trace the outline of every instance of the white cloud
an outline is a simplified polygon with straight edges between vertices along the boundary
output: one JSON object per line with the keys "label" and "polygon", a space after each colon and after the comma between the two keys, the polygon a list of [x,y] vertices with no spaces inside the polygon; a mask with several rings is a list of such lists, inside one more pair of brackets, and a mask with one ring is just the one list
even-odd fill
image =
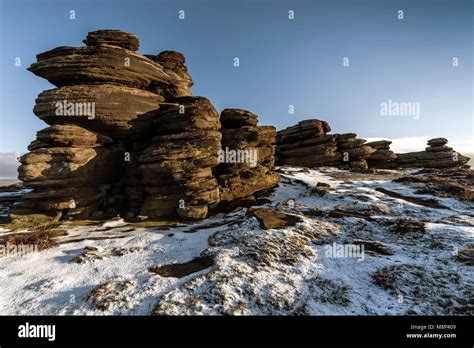
{"label": "white cloud", "polygon": [[[379,140],[388,140],[392,141],[390,148],[393,152],[400,153],[423,151],[427,146],[427,141],[433,137],[425,136],[416,137],[391,138],[364,138],[369,142]],[[454,149],[462,154],[474,153],[474,140],[459,140],[457,141],[448,141],[448,145]]]}

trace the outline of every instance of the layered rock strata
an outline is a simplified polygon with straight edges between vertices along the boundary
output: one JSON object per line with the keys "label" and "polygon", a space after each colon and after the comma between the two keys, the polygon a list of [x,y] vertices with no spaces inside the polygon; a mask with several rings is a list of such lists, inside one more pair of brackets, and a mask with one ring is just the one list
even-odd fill
{"label": "layered rock strata", "polygon": [[314,119],[308,119],[300,122],[296,125],[277,132],[276,142],[277,146],[276,150],[276,154],[279,164],[310,167],[329,166],[340,163],[342,156],[337,147],[337,135],[331,135],[327,134],[331,129],[327,122]]}
{"label": "layered rock strata", "polygon": [[376,150],[375,152],[371,154],[369,158],[367,158],[367,163],[370,168],[381,169],[395,169],[397,166],[396,160],[397,156],[394,152],[390,150],[390,144],[393,142],[386,140],[377,141],[366,143],[365,145],[370,147]]}
{"label": "layered rock strata", "polygon": [[17,208],[21,210],[28,209],[36,211],[63,211],[71,215],[81,215],[94,214],[99,208],[105,196],[110,183],[116,180],[120,174],[123,166],[122,151],[116,147],[111,139],[75,125],[54,125],[38,132],[36,141],[32,142],[28,148],[32,151],[20,158],[19,179],[23,181],[26,187],[34,188],[31,192],[23,196],[23,200]]}
{"label": "layered rock strata", "polygon": [[208,215],[209,207],[219,202],[219,189],[217,181],[211,169],[219,164],[219,152],[221,148],[221,138],[219,118],[218,113],[206,97],[178,97],[175,103],[170,103],[162,107],[155,122],[155,136],[153,140],[153,144],[144,150],[139,159],[141,164],[139,168],[146,193],[146,199],[141,210],[141,214],[155,218],[159,218],[176,214],[184,218],[201,219]]}
{"label": "layered rock strata", "polygon": [[226,109],[221,112],[220,120],[222,125],[222,150],[220,154],[220,164],[218,168],[218,179],[220,187],[220,197],[223,202],[230,202],[236,200],[251,200],[256,192],[269,189],[276,186],[279,181],[279,174],[273,171],[275,164],[275,151],[274,146],[276,138],[276,129],[272,126],[257,126],[258,116],[246,110],[236,109]]}
{"label": "layered rock strata", "polygon": [[357,138],[357,135],[354,133],[345,133],[343,134],[338,134],[336,139],[338,150],[342,156],[342,162],[339,166],[343,168],[350,169],[357,169],[364,170],[369,169],[366,160],[369,156],[376,151],[369,146],[365,145],[366,140]]}
{"label": "layered rock strata", "polygon": [[417,167],[430,168],[440,168],[459,167],[467,164],[470,158],[466,157],[455,151],[451,147],[447,146],[448,140],[444,138],[433,138],[427,142],[428,146],[424,151],[397,154],[397,166],[403,168]]}
{"label": "layered rock strata", "polygon": [[[100,30],[88,34],[83,47],[59,47],[38,55],[37,61],[27,69],[58,87],[41,93],[36,100],[34,114],[51,126],[38,132],[37,137],[28,148],[31,152],[21,158],[19,177],[33,191],[26,195],[11,215],[15,219],[21,220],[21,216],[41,212],[51,215],[59,213],[82,218],[101,217],[119,214],[138,214],[145,199],[145,193],[140,172],[138,158],[154,136],[153,122],[157,117],[160,105],[186,86],[189,95],[192,82],[180,53],[168,51],[158,55],[167,66],[135,52],[140,47],[137,36],[118,30]],[[153,88],[158,84],[165,87],[168,92],[160,94]],[[180,58],[174,67],[170,65],[175,56]]]}
{"label": "layered rock strata", "polygon": [[173,51],[164,51],[155,56],[151,55],[145,55],[150,59],[160,64],[164,68],[166,73],[169,77],[168,83],[165,83],[159,80],[153,81],[148,89],[156,93],[164,96],[168,99],[172,99],[172,97],[191,96],[191,87],[194,83],[189,73],[185,64],[185,58],[183,54]]}

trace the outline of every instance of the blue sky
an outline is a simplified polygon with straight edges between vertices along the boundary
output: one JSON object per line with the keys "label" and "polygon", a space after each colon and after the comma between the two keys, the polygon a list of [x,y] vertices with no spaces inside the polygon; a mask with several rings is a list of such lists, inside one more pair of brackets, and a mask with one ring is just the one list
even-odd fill
{"label": "blue sky", "polygon": [[[35,98],[43,90],[53,88],[47,81],[34,75],[25,69],[36,60],[35,55],[58,46],[80,46],[88,31],[107,28],[122,29],[136,34],[141,41],[140,53],[155,54],[163,50],[176,50],[185,54],[189,70],[195,82],[192,93],[208,97],[219,111],[229,106],[249,109],[259,115],[261,124],[271,124],[280,129],[307,118],[319,118],[329,122],[334,132],[356,132],[362,137],[403,138],[445,136],[452,142],[471,142],[473,135],[472,91],[473,71],[473,27],[472,0],[346,1],[342,0],[312,1],[223,0],[155,1],[134,0],[118,1],[0,0],[1,43],[0,68],[1,78],[0,103],[0,152],[24,152],[37,131],[47,126],[32,113]],[[380,103],[388,100],[420,103],[420,118],[380,116]],[[185,10],[186,20],[178,20],[178,10]],[[240,68],[233,67],[233,57],[240,57]],[[295,20],[288,20],[288,10],[295,10]],[[452,57],[459,57],[459,67],[452,67]],[[76,10],[76,20],[69,20],[70,9]],[[397,19],[398,9],[404,10],[404,20]],[[349,67],[343,67],[342,57],[349,57]],[[21,58],[21,67],[15,67],[15,57]],[[289,104],[294,105],[294,114],[287,113]]]}

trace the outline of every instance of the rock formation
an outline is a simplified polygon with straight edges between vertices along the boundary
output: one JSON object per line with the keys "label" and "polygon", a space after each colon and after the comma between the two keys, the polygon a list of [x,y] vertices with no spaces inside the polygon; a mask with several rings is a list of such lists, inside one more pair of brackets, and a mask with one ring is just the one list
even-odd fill
{"label": "rock formation", "polygon": [[97,31],[88,33],[86,40],[82,41],[88,46],[95,46],[105,44],[124,48],[128,50],[135,51],[139,50],[139,41],[138,37],[132,34],[119,30],[101,30]]}
{"label": "rock formation", "polygon": [[376,150],[366,145],[365,146],[366,140],[357,138],[357,135],[354,133],[347,133],[343,134],[338,134],[336,139],[338,148],[342,156],[342,163],[339,167],[350,169],[359,169],[364,170],[368,169],[368,166],[366,160]]}
{"label": "rock formation", "polygon": [[375,151],[371,148],[364,145],[365,140],[356,138],[356,134],[352,133],[338,134],[327,134],[331,129],[327,122],[314,119],[300,121],[297,125],[287,128],[278,132],[277,141],[277,157],[280,164],[310,167],[328,166],[332,166],[350,169],[367,169],[367,163],[365,160]]}
{"label": "rock formation", "polygon": [[121,171],[123,152],[116,147],[111,138],[95,133],[75,125],[55,125],[42,130],[37,133],[37,140],[32,142],[28,149],[32,151],[20,158],[19,179],[23,181],[27,187],[32,187],[33,191],[25,195],[22,204],[18,207],[20,212],[25,209],[37,211],[67,211],[69,215],[89,213],[93,214],[99,207],[105,196],[109,183],[116,180]]}
{"label": "rock formation", "polygon": [[390,150],[390,141],[382,140],[368,143],[363,139],[358,139],[355,133],[329,134],[330,128],[327,122],[313,119],[308,119],[300,122],[296,125],[277,132],[277,143],[276,154],[278,164],[308,167],[333,166],[340,168],[365,170],[369,167],[379,169],[390,169],[416,167],[437,168],[459,167],[464,165],[470,160],[446,145],[448,140],[441,138],[436,138],[428,141],[428,146],[424,151],[401,154],[396,154]]}
{"label": "rock formation", "polygon": [[37,55],[37,61],[27,69],[52,83],[56,88],[39,93],[33,112],[50,126],[39,132],[28,148],[30,152],[20,158],[19,177],[32,190],[11,211],[12,220],[32,222],[31,215],[42,215],[41,219],[68,217],[85,218],[104,218],[119,215],[130,218],[152,218],[179,217],[189,219],[201,219],[225,206],[253,200],[255,194],[278,185],[279,176],[274,170],[276,156],[280,164],[310,167],[332,166],[350,169],[384,168],[405,167],[456,167],[464,165],[469,159],[453,151],[443,138],[431,139],[425,151],[396,155],[389,149],[390,141],[368,143],[353,133],[328,134],[331,130],[327,122],[314,119],[306,120],[278,132],[271,126],[258,126],[258,117],[249,111],[238,109],[224,109],[220,115],[208,99],[191,95],[193,81],[187,70],[184,56],[178,52],[164,51],[155,56],[138,54],[139,42],[137,36],[118,30],[99,30],[88,34],[83,47],[60,47]]}
{"label": "rock formation", "polygon": [[161,96],[148,91],[122,86],[105,84],[101,85],[83,85],[67,86],[45,91],[37,97],[34,112],[38,117],[50,125],[57,124],[76,124],[116,139],[134,139],[140,136],[144,137],[152,135],[152,122],[156,116],[160,105],[166,99]]}
{"label": "rock formation", "polygon": [[187,70],[185,63],[185,57],[181,53],[173,51],[164,51],[155,56],[149,55],[145,55],[150,59],[162,65],[170,78],[169,83],[168,84],[158,81],[153,82],[149,89],[158,94],[163,95],[168,99],[174,96],[188,96],[192,95],[191,90],[191,86],[193,85],[193,81]]}
{"label": "rock formation", "polygon": [[[99,30],[88,34],[83,47],[59,47],[36,56],[38,60],[27,69],[58,87],[39,94],[33,112],[50,126],[37,133],[37,137],[28,148],[31,152],[22,157],[18,175],[26,186],[33,189],[11,212],[11,219],[17,222],[33,221],[32,216],[52,217],[103,218],[119,215],[130,218],[161,218],[170,216],[202,220],[221,200],[228,201],[270,188],[278,184],[279,176],[273,170],[275,129],[271,127],[257,127],[257,117],[249,112],[236,110],[223,113],[222,117],[225,127],[222,131],[218,113],[207,98],[191,96],[193,81],[186,68],[184,56],[178,52],[164,51],[156,55],[142,55],[138,53],[139,41],[135,35],[118,30]],[[221,157],[221,137],[226,146],[234,148],[256,147],[258,159],[256,167],[249,167],[245,164],[223,164],[217,170]]]}
{"label": "rock formation", "polygon": [[218,169],[218,179],[221,190],[221,201],[228,202],[241,199],[250,200],[255,192],[269,189],[277,185],[279,181],[279,174],[273,171],[275,163],[275,150],[273,146],[276,136],[276,129],[272,126],[257,126],[258,117],[249,111],[238,109],[226,109],[221,112],[220,120],[222,124],[222,150],[220,154],[220,165]]}
{"label": "rock formation", "polygon": [[427,142],[428,146],[424,151],[407,153],[397,154],[397,166],[403,168],[417,167],[432,168],[440,168],[459,167],[464,165],[469,161],[468,157],[462,155],[446,145],[448,140],[444,138],[434,138]]}
{"label": "rock formation", "polygon": [[331,129],[327,122],[314,119],[308,119],[300,122],[296,125],[277,132],[277,155],[278,163],[284,165],[289,165],[310,167],[327,166],[334,165],[341,162],[342,156],[337,147],[337,135],[328,135]]}
{"label": "rock formation", "polygon": [[369,158],[367,158],[367,163],[370,168],[383,169],[395,169],[397,166],[396,160],[398,156],[394,152],[390,150],[390,144],[393,142],[386,140],[377,141],[366,143],[365,145],[370,147],[376,150],[375,152],[371,154]]}
{"label": "rock formation", "polygon": [[178,97],[175,104],[169,104],[161,108],[160,112],[155,121],[155,132],[157,136],[153,138],[153,144],[144,150],[139,159],[141,164],[139,168],[147,196],[140,214],[156,218],[172,215],[176,212],[183,218],[201,219],[206,217],[208,213],[208,206],[219,202],[219,187],[211,169],[219,164],[219,151],[221,147],[221,137],[218,113],[209,101],[202,97]]}

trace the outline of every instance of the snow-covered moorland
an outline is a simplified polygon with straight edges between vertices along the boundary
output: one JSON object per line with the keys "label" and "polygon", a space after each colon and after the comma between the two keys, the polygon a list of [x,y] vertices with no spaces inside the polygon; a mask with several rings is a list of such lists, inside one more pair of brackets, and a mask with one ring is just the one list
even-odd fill
{"label": "snow-covered moorland", "polygon": [[[251,208],[242,208],[226,214],[221,213],[201,222],[163,226],[132,224],[119,219],[99,224],[80,225],[66,222],[59,226],[52,246],[36,252],[0,257],[0,314],[76,315],[147,315],[151,314],[192,315],[326,315],[445,314],[472,315],[474,311],[474,286],[472,249],[474,242],[474,211],[472,201],[420,193],[412,183],[391,181],[408,172],[386,171],[381,174],[361,174],[326,168],[316,170],[285,167],[279,169],[282,177],[279,187],[262,198]],[[1,229],[0,237],[19,232]]]}

